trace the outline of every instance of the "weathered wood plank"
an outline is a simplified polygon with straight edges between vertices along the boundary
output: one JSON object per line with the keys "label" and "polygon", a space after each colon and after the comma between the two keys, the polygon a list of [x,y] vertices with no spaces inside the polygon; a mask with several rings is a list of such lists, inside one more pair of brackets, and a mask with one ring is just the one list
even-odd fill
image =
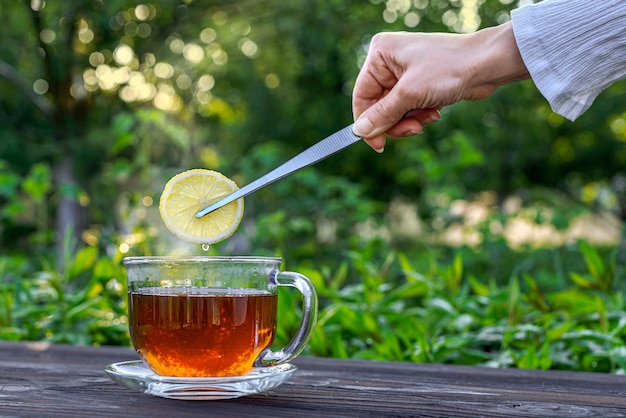
{"label": "weathered wood plank", "polygon": [[159,398],[131,391],[112,382],[102,369],[109,363],[135,359],[136,355],[130,348],[106,347],[101,348],[0,342],[0,417],[11,416],[63,417],[77,415],[88,417],[132,416],[137,417],[192,417],[199,416],[252,417],[456,417],[626,417],[626,376],[586,373],[481,368],[475,367],[327,359],[303,357],[295,361],[299,369],[291,379],[271,392],[237,399],[220,401],[178,401]]}

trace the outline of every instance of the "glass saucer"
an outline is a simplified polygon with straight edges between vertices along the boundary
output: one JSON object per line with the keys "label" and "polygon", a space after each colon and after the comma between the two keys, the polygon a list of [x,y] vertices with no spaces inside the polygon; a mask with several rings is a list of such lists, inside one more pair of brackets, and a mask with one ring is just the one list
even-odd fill
{"label": "glass saucer", "polygon": [[212,400],[229,399],[264,392],[277,387],[283,383],[297,370],[296,366],[289,363],[268,367],[261,367],[255,368],[246,375],[241,376],[206,378],[193,378],[160,376],[151,371],[142,361],[138,360],[111,364],[105,368],[106,373],[116,382],[133,390],[152,395],[171,399],[192,400]]}

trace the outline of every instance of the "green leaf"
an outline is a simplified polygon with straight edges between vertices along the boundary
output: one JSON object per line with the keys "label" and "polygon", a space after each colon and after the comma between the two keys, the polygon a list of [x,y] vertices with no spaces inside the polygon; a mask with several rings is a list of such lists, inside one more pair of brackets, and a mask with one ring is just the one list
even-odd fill
{"label": "green leaf", "polygon": [[547,370],[551,368],[552,364],[550,345],[548,341],[544,342],[539,351],[537,357],[537,367],[542,370]]}
{"label": "green leaf", "polygon": [[325,295],[329,293],[327,288],[326,283],[322,274],[319,270],[307,267],[301,267],[298,272],[309,278],[320,295]]}
{"label": "green leaf", "polygon": [[428,301],[428,307],[431,309],[438,309],[443,311],[450,315],[455,315],[459,314],[452,304],[448,301],[440,297],[434,297]]}
{"label": "green leaf", "polygon": [[590,273],[596,280],[596,281],[601,282],[606,270],[605,266],[596,250],[584,241],[581,241],[579,244],[581,251],[586,263],[586,265]]}
{"label": "green leaf", "polygon": [[45,198],[47,193],[51,190],[52,184],[50,169],[48,165],[44,163],[39,163],[33,165],[29,174],[22,182],[22,187],[25,192],[32,197],[35,202],[42,203]]}
{"label": "green leaf", "polygon": [[89,317],[88,313],[91,308],[97,306],[101,302],[100,298],[96,297],[96,298],[87,299],[81,303],[71,307],[72,308],[67,311],[66,316],[67,320],[75,320],[82,317],[82,318]]}
{"label": "green leaf", "polygon": [[108,279],[116,276],[120,271],[119,267],[113,265],[110,259],[103,257],[104,258],[99,258],[95,264],[93,271],[93,276],[96,278]]}
{"label": "green leaf", "polygon": [[73,278],[77,276],[81,273],[93,267],[97,260],[98,256],[98,249],[95,247],[82,247],[75,256],[70,268],[69,275],[69,279]]}
{"label": "green leaf", "polygon": [[20,179],[17,175],[10,173],[0,172],[0,195],[10,199],[16,195],[17,188],[19,184]]}
{"label": "green leaf", "polygon": [[537,354],[535,346],[527,346],[524,350],[520,356],[513,356],[517,358],[517,366],[521,369],[537,369]]}
{"label": "green leaf", "polygon": [[583,291],[579,288],[570,288],[565,290],[553,293],[548,297],[553,307],[566,313],[571,317],[591,313],[595,313],[597,307],[596,296]]}
{"label": "green leaf", "polygon": [[474,277],[475,276],[470,276],[469,279],[470,285],[475,294],[479,296],[488,296],[490,293],[490,288],[482,282]]}
{"label": "green leaf", "polygon": [[130,146],[135,142],[135,135],[129,132],[121,135],[116,138],[115,141],[110,150],[111,154],[115,155],[119,154]]}
{"label": "green leaf", "polygon": [[349,356],[346,347],[345,343],[342,338],[341,332],[335,332],[331,338],[331,352],[333,358],[348,358]]}
{"label": "green leaf", "polygon": [[536,308],[544,312],[550,311],[550,307],[543,295],[536,281],[529,275],[525,273],[524,277],[525,281],[530,289],[530,293],[526,295],[526,300]]}
{"label": "green leaf", "polygon": [[507,303],[508,309],[508,320],[509,325],[513,325],[518,323],[518,317],[520,293],[520,287],[518,279],[515,277],[513,277],[510,282],[508,288],[508,299]]}
{"label": "green leaf", "polygon": [[557,341],[561,339],[563,335],[564,335],[571,330],[576,326],[576,322],[572,321],[569,321],[549,329],[546,334],[547,341]]}
{"label": "green leaf", "polygon": [[614,347],[609,351],[609,355],[612,361],[616,363],[620,368],[625,369],[626,369],[626,346],[622,345],[620,346]]}
{"label": "green leaf", "polygon": [[597,289],[597,283],[586,278],[580,274],[579,273],[571,272],[570,277],[575,284],[583,288],[588,289]]}
{"label": "green leaf", "polygon": [[408,275],[410,273],[417,273],[417,272],[410,262],[408,257],[404,254],[400,253],[402,254],[398,254],[398,258],[400,265],[401,268],[404,273]]}
{"label": "green leaf", "polygon": [[423,296],[428,293],[428,287],[426,283],[422,282],[409,282],[397,287],[390,292],[387,296],[386,301],[389,303],[393,301],[403,300]]}

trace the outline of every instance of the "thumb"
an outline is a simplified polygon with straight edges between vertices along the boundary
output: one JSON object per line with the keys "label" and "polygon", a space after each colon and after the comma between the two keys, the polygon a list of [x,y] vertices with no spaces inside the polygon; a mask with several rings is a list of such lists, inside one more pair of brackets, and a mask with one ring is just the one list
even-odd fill
{"label": "thumb", "polygon": [[406,112],[400,101],[396,99],[392,89],[385,97],[379,100],[361,114],[354,124],[353,129],[355,135],[365,138],[371,138],[383,134],[400,121]]}

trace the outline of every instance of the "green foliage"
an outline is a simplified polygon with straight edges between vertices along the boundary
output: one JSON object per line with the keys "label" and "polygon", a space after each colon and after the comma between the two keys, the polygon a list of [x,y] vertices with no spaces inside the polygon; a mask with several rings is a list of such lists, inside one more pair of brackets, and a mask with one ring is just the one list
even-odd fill
{"label": "green foliage", "polygon": [[[466,32],[503,22],[516,2],[314,0],[304,9],[300,0],[147,2],[84,0],[69,2],[1,1],[0,14],[8,17],[0,28],[0,294],[0,338],[88,344],[128,344],[122,256],[199,252],[199,248],[183,247],[163,229],[156,208],[163,185],[173,174],[194,167],[218,169],[243,186],[352,120],[349,96],[370,37],[381,30]],[[552,236],[567,232],[581,214],[610,212],[626,219],[624,81],[611,86],[574,125],[553,113],[531,82],[502,87],[487,101],[457,104],[442,110],[442,121],[429,126],[421,137],[390,142],[381,156],[361,144],[247,197],[245,219],[233,240],[211,247],[210,254],[283,255],[289,268],[312,277],[322,298],[320,319],[308,351],[315,355],[461,364],[624,372],[626,365],[623,271],[615,241],[609,253],[590,243],[571,244],[571,237],[552,244],[522,242],[513,250],[503,231],[514,220],[553,228]],[[299,323],[297,295],[281,290],[279,344],[286,342]],[[442,239],[447,233],[457,227],[478,239],[450,246]],[[419,228],[411,229],[389,209],[400,201]],[[479,202],[487,215],[478,221],[457,208]],[[58,219],[75,220],[75,242]],[[72,213],[60,201],[74,202]]]}
{"label": "green foliage", "polygon": [[[615,287],[624,272],[616,273],[614,252],[606,258],[586,243],[580,243],[580,253],[584,258],[589,277],[596,277],[599,271],[603,272],[604,283],[611,282],[609,287],[592,286],[577,279],[567,288],[544,293],[541,285],[531,275],[513,276],[502,285],[495,279],[482,280],[465,271],[462,257],[457,254],[448,264],[439,262],[429,255],[411,254],[390,254],[380,263],[372,262],[367,251],[350,253],[347,258],[351,261],[336,269],[301,270],[313,280],[323,301],[316,330],[308,348],[310,354],[329,357],[481,365],[503,367],[597,371],[619,373],[626,372],[623,353],[626,348],[626,318],[623,286]],[[292,332],[298,321],[297,301],[287,296],[281,302],[281,326]],[[283,330],[277,337],[277,346],[284,344],[290,333]],[[357,282],[348,282],[348,270],[353,268]],[[419,263],[429,268],[416,268]]]}
{"label": "green foliage", "polygon": [[[107,1],[83,0],[67,3],[14,1],[0,4],[0,12],[11,17],[0,29],[3,41],[0,50],[0,156],[5,171],[23,178],[36,166],[46,166],[51,176],[58,178],[62,160],[70,156],[73,178],[54,182],[41,191],[49,204],[40,204],[37,216],[21,219],[14,232],[35,237],[18,241],[46,246],[64,234],[58,219],[74,218],[78,235],[95,224],[118,229],[129,208],[120,203],[126,194],[140,193],[155,200],[170,175],[196,166],[217,169],[244,185],[308,146],[351,121],[350,93],[371,36],[381,30],[466,32],[503,22],[515,2],[486,1],[466,4],[461,2],[313,1],[304,10],[299,1],[236,2],[199,0],[184,2],[157,0],[140,4],[125,0]],[[378,156],[362,143],[309,169],[298,178],[288,179],[250,198],[258,218],[283,210],[300,219],[292,225],[309,238],[339,213],[354,214],[335,228],[341,237],[356,220],[380,215],[391,200],[401,197],[416,203],[423,218],[435,217],[437,196],[470,199],[479,192],[494,191],[499,199],[542,187],[557,188],[572,201],[625,213],[623,169],[625,158],[621,84],[610,87],[575,125],[552,113],[531,82],[504,87],[487,101],[459,104],[443,110],[443,122],[430,126],[420,138],[391,142],[383,155]],[[1,197],[0,211],[16,211],[15,200]],[[79,203],[72,209],[55,205],[64,197]],[[15,233],[0,236],[0,245],[14,244]],[[8,179],[0,193],[10,195],[15,179]],[[568,219],[554,221],[566,229]],[[287,199],[296,190],[300,196]]]}
{"label": "green foliage", "polygon": [[[518,269],[507,277],[484,276],[479,260],[483,253],[464,249],[453,250],[429,246],[398,252],[379,239],[358,243],[354,248],[341,254],[337,265],[328,262],[306,263],[287,260],[282,268],[303,273],[314,282],[320,297],[320,311],[317,326],[306,352],[311,355],[332,357],[546,369],[577,370],[622,373],[626,371],[626,302],[624,298],[624,270],[617,260],[617,248],[603,250],[582,242],[570,249],[552,249],[547,252],[561,252],[569,281],[561,284],[552,263],[542,264],[539,251],[515,252],[501,244],[499,263],[536,261],[532,268]],[[95,246],[73,247],[67,235],[64,254],[54,266],[47,257],[36,261],[22,255],[0,256],[0,338],[11,340],[41,340],[77,344],[129,344],[123,269],[119,252],[109,255]],[[300,294],[290,289],[281,289],[279,301],[279,327],[275,342],[276,347],[286,344],[297,328],[300,317]],[[569,263],[577,258],[582,264]]]}
{"label": "green foliage", "polygon": [[49,165],[45,163],[38,163],[33,165],[28,173],[22,176],[11,169],[7,161],[0,160],[0,179],[2,183],[0,190],[0,239],[14,243],[13,249],[19,248],[19,244],[25,243],[30,245],[50,243],[49,216],[50,210],[47,196],[52,186],[52,178]]}
{"label": "green foliage", "polygon": [[71,247],[68,233],[65,242],[65,251],[61,260],[62,266],[51,265],[47,259],[42,259],[38,266],[34,266],[23,256],[0,256],[0,299],[2,307],[0,314],[0,338],[11,340],[43,340],[58,343],[102,345],[100,344],[129,344],[126,309],[126,291],[124,274],[119,258],[110,258],[99,253],[97,248],[88,246],[77,250]]}

